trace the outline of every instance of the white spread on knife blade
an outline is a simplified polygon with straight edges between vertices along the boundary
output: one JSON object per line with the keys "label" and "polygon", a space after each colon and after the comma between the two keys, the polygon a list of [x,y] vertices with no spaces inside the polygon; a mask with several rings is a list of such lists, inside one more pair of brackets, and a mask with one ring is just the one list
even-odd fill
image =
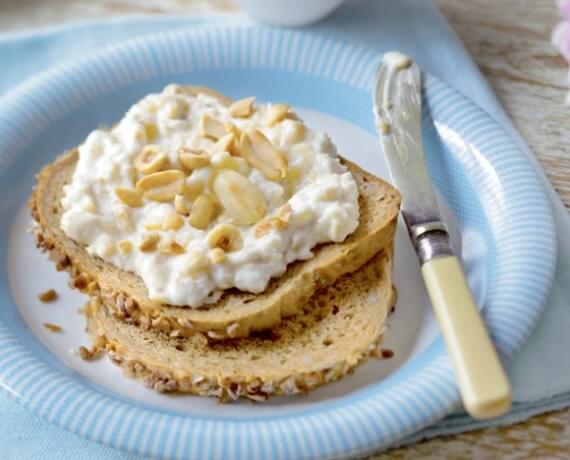
{"label": "white spread on knife blade", "polygon": [[71,183],[65,187],[61,227],[68,236],[85,245],[89,253],[142,277],[151,299],[175,305],[200,306],[217,301],[223,289],[234,287],[257,294],[265,290],[270,279],[284,273],[289,262],[311,258],[314,245],[326,242],[341,242],[356,229],[359,220],[358,191],[354,178],[338,160],[335,149],[326,134],[306,127],[282,104],[252,106],[253,99],[239,101],[228,108],[215,98],[203,94],[192,96],[172,84],[159,94],[151,94],[134,105],[112,130],[94,130],[79,148],[79,159]]}
{"label": "white spread on knife blade", "polygon": [[[400,70],[406,69],[412,65],[412,60],[407,56],[397,51],[392,51],[384,54],[382,64],[385,71],[383,93],[382,99],[383,101],[383,107],[375,107],[375,114],[379,114],[383,112],[388,112],[392,109],[391,94],[393,90],[390,86],[392,81],[394,81],[394,73]],[[377,115],[377,129],[382,135],[386,135],[390,134],[392,129],[390,121],[386,118],[382,118]]]}
{"label": "white spread on knife blade", "polygon": [[383,58],[383,62],[388,68],[396,70],[400,70],[409,67],[412,63],[411,59],[407,56],[397,51],[391,51],[393,52],[388,52],[384,54]]}

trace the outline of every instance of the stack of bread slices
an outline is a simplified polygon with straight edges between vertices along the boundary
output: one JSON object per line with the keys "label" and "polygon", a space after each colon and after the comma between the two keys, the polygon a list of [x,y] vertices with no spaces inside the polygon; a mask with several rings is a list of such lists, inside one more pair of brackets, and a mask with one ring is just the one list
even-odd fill
{"label": "stack of bread slices", "polygon": [[[326,383],[340,379],[369,357],[381,357],[387,317],[396,299],[391,276],[393,241],[401,197],[393,187],[346,160],[342,160],[357,182],[359,193],[359,226],[344,242],[321,244],[315,248],[313,259],[291,263],[281,277],[273,279],[263,293],[253,294],[233,289],[226,290],[220,300],[206,308],[191,308],[158,303],[149,299],[145,285],[141,278],[88,253],[83,246],[67,236],[60,227],[64,187],[71,179],[78,160],[78,150],[70,150],[39,172],[38,182],[30,202],[37,246],[48,252],[59,270],[68,270],[72,287],[90,295],[86,311],[88,330],[98,350],[105,350],[113,362],[122,367],[127,375],[140,379],[148,386],[160,392],[177,392],[216,397],[224,401],[243,398],[261,402],[271,396],[304,393]],[[220,96],[226,104],[231,102]]]}

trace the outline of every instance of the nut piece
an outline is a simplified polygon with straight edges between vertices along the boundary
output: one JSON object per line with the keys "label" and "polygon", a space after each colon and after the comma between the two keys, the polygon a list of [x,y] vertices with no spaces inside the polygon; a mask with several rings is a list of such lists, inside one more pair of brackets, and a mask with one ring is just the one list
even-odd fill
{"label": "nut piece", "polygon": [[124,208],[120,208],[116,213],[115,216],[118,227],[125,231],[129,232],[135,230],[130,216],[128,210]]}
{"label": "nut piece", "polygon": [[203,253],[195,251],[188,251],[188,264],[186,268],[185,272],[188,276],[193,277],[197,276],[203,273],[209,269],[209,262]]}
{"label": "nut piece", "polygon": [[207,152],[200,150],[193,149],[185,147],[178,147],[179,161],[186,169],[191,170],[197,169],[208,165],[210,158]]}
{"label": "nut piece", "polygon": [[143,205],[143,201],[141,192],[137,190],[120,187],[114,189],[115,194],[120,201],[124,204],[130,207],[139,207]]}
{"label": "nut piece", "polygon": [[236,143],[236,136],[232,133],[228,133],[218,140],[215,144],[212,149],[212,154],[223,152],[229,152],[231,153],[236,151],[235,145]]}
{"label": "nut piece", "polygon": [[239,129],[234,123],[230,122],[226,122],[225,124],[225,128],[228,133],[233,133],[236,139],[240,139],[241,135],[241,131]]}
{"label": "nut piece", "polygon": [[189,110],[189,105],[185,101],[181,100],[175,100],[168,104],[166,109],[169,117],[175,119],[183,119],[187,117]]}
{"label": "nut piece", "polygon": [[97,348],[89,349],[84,346],[80,346],[78,350],[78,353],[82,360],[89,361],[96,359],[103,353],[103,349],[101,348]]}
{"label": "nut piece", "polygon": [[138,156],[134,159],[135,168],[143,174],[149,174],[160,170],[165,167],[168,161],[166,154],[160,151],[158,145],[146,145]]}
{"label": "nut piece", "polygon": [[285,144],[290,145],[301,142],[305,136],[305,127],[303,123],[299,121],[292,121],[291,119],[288,129],[286,130],[282,139]]}
{"label": "nut piece", "polygon": [[184,221],[182,217],[175,213],[170,213],[165,219],[163,223],[162,228],[165,230],[176,230],[180,229],[183,225]]}
{"label": "nut piece", "polygon": [[146,108],[146,110],[150,113],[155,113],[158,111],[159,107],[156,102],[153,101],[149,103],[149,104]]}
{"label": "nut piece", "polygon": [[289,169],[288,169],[287,173],[284,178],[284,182],[287,183],[294,183],[298,181],[301,178],[302,174],[302,169],[299,167],[293,167]]}
{"label": "nut piece", "polygon": [[125,255],[131,253],[133,248],[132,242],[128,240],[122,240],[118,242],[118,247],[120,252]]}
{"label": "nut piece", "polygon": [[163,225],[162,221],[159,221],[155,219],[152,219],[144,223],[144,229],[148,231],[154,231],[161,230],[163,229]]}
{"label": "nut piece", "polygon": [[148,199],[161,202],[167,202],[173,200],[176,194],[181,194],[184,188],[184,182],[185,176],[183,172],[179,170],[165,170],[147,175],[138,180],[136,186],[144,195]]}
{"label": "nut piece", "polygon": [[199,120],[199,132],[201,136],[208,137],[216,140],[224,136],[226,132],[224,124],[218,120],[208,115],[202,115]]}
{"label": "nut piece", "polygon": [[57,293],[54,289],[50,289],[38,295],[38,298],[40,301],[45,303],[55,301],[58,297]]}
{"label": "nut piece", "polygon": [[232,103],[228,109],[228,111],[232,117],[247,117],[252,114],[253,103],[256,97],[250,97],[241,99]]}
{"label": "nut piece", "polygon": [[175,209],[179,214],[187,216],[190,212],[190,207],[184,195],[176,195],[174,199],[174,203]]}
{"label": "nut piece", "polygon": [[188,207],[188,202],[193,202],[197,197],[203,193],[205,187],[207,182],[200,180],[196,181],[192,180],[192,176],[189,176],[188,180],[187,180],[182,194],[186,200]]}
{"label": "nut piece", "polygon": [[275,148],[263,133],[256,129],[252,129],[242,133],[241,140],[240,139],[242,157],[247,161],[250,166],[259,170],[270,180],[277,181],[285,177],[288,169],[287,159],[282,153]]}
{"label": "nut piece", "polygon": [[207,195],[203,194],[197,198],[193,204],[189,220],[190,224],[194,227],[198,229],[205,229],[213,218],[215,209],[214,210],[215,204],[211,197]]}
{"label": "nut piece", "polygon": [[264,117],[265,124],[268,126],[272,126],[277,123],[283,120],[286,116],[286,115],[290,108],[287,104],[274,104],[269,107],[266,111]]}
{"label": "nut piece", "polygon": [[208,256],[212,264],[217,264],[221,263],[225,261],[226,257],[224,250],[218,247],[215,248],[209,251]]}
{"label": "nut piece", "polygon": [[283,188],[284,186],[285,195],[289,197],[292,196],[295,191],[295,187],[297,186],[298,182],[302,175],[302,170],[298,167],[293,167],[288,169],[287,173],[282,181]]}
{"label": "nut piece", "polygon": [[158,129],[157,127],[154,123],[150,122],[144,124],[144,129],[146,136],[147,141],[152,141],[156,138],[158,134]]}
{"label": "nut piece", "polygon": [[63,332],[63,328],[55,324],[46,322],[45,324],[44,322],[44,327],[51,332],[55,333],[59,333]]}
{"label": "nut piece", "polygon": [[247,178],[236,172],[231,170],[221,170],[217,176],[213,184],[213,188],[219,201],[224,209],[227,215],[233,219],[238,225],[249,225],[254,224],[260,220],[265,216],[267,208],[265,198],[261,191],[251,182]]}
{"label": "nut piece", "polygon": [[292,208],[290,204],[291,203],[287,203],[281,207],[278,211],[278,217],[283,221],[287,223],[288,223],[291,217],[292,212]]}
{"label": "nut piece", "polygon": [[237,163],[238,158],[235,158],[226,151],[222,151],[215,154],[212,157],[211,165],[216,169],[229,169],[238,170],[239,167]]}
{"label": "nut piece", "polygon": [[239,230],[234,225],[228,224],[219,224],[211,231],[207,238],[208,244],[213,248],[219,248],[226,252],[234,251],[239,249],[244,245]]}
{"label": "nut piece", "polygon": [[149,233],[151,234],[144,235],[139,246],[139,250],[142,252],[151,252],[155,250],[160,239],[160,235],[156,233]]}
{"label": "nut piece", "polygon": [[262,220],[255,225],[254,232],[255,237],[259,238],[270,232],[272,230],[282,230],[288,228],[288,223],[278,217],[271,217]]}
{"label": "nut piece", "polygon": [[170,238],[161,240],[158,246],[158,250],[163,253],[170,255],[179,255],[185,252],[185,248],[176,241]]}
{"label": "nut piece", "polygon": [[233,163],[231,168],[229,169],[233,169],[243,175],[247,177],[251,172],[251,168],[247,162],[242,158],[238,157],[232,157],[233,159]]}

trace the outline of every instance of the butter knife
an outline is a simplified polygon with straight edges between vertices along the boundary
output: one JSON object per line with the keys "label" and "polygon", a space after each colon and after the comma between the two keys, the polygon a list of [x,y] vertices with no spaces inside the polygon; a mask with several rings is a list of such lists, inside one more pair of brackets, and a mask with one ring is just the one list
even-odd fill
{"label": "butter knife", "polygon": [[424,280],[449,353],[465,408],[469,414],[476,418],[491,418],[505,413],[511,407],[511,391],[509,382],[481,317],[477,309],[460,264],[451,246],[447,229],[442,221],[424,159],[421,125],[421,75],[418,65],[408,57],[398,52],[385,53],[374,84],[374,116],[393,182],[400,191],[403,198],[401,211],[411,240],[419,259]]}

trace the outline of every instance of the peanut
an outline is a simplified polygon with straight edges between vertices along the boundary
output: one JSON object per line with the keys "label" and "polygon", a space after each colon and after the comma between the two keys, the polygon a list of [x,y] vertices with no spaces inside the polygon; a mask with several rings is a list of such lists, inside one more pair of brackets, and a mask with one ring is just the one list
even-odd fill
{"label": "peanut", "polygon": [[188,251],[188,264],[185,271],[186,274],[191,277],[195,277],[205,272],[209,267],[209,262],[202,252],[195,251]]}
{"label": "peanut", "polygon": [[142,195],[140,191],[121,187],[117,187],[114,191],[118,199],[124,204],[130,207],[139,207],[143,205],[143,199]]}
{"label": "peanut", "polygon": [[265,198],[261,191],[251,182],[247,178],[236,172],[231,170],[221,170],[217,176],[213,184],[213,188],[220,203],[228,216],[234,220],[238,225],[250,225],[255,223],[262,219],[265,215],[267,207]]}
{"label": "peanut", "polygon": [[170,213],[165,219],[163,223],[162,228],[165,230],[177,230],[179,229],[184,225],[184,221],[182,217],[176,213]]}
{"label": "peanut", "polygon": [[136,186],[147,198],[154,201],[165,202],[173,200],[176,194],[183,193],[185,176],[181,170],[165,170],[147,175],[138,180]]}
{"label": "peanut", "polygon": [[219,139],[214,145],[212,149],[212,154],[223,152],[228,152],[230,153],[235,152],[236,136],[232,133],[228,133]]}
{"label": "peanut", "polygon": [[241,99],[232,103],[228,109],[228,111],[232,117],[247,117],[251,115],[253,107],[253,103],[255,99],[254,97],[250,97]]}
{"label": "peanut", "polygon": [[209,251],[208,255],[209,259],[212,264],[218,264],[224,262],[226,259],[226,255],[223,249],[217,247]]}
{"label": "peanut", "polygon": [[258,130],[254,129],[250,129],[242,134],[240,142],[242,155],[249,165],[257,169],[263,173],[266,178],[275,181],[282,179],[286,175],[288,168],[287,160],[284,154],[274,147],[266,136]]}
{"label": "peanut", "polygon": [[264,117],[265,124],[268,126],[272,126],[277,123],[283,120],[286,116],[286,115],[290,108],[287,104],[274,104],[269,107],[266,111]]}
{"label": "peanut", "polygon": [[216,140],[224,136],[226,132],[224,124],[218,120],[208,115],[202,115],[199,120],[199,132],[201,136],[207,137]]}
{"label": "peanut", "polygon": [[138,247],[141,252],[151,252],[155,250],[160,239],[160,235],[156,233],[150,233],[142,237],[141,242]]}
{"label": "peanut", "polygon": [[127,240],[120,240],[118,243],[118,247],[121,254],[126,255],[132,252],[133,246],[131,241]]}
{"label": "peanut", "polygon": [[156,138],[158,134],[158,130],[157,126],[153,123],[149,122],[144,124],[144,133],[145,131],[147,141],[151,141],[151,142]]}
{"label": "peanut", "polygon": [[176,100],[169,103],[167,107],[167,112],[169,117],[175,119],[182,119],[187,117],[189,110],[189,106],[185,101],[181,100]]}
{"label": "peanut", "polygon": [[234,251],[240,249],[243,245],[242,239],[238,229],[234,225],[228,224],[218,224],[210,233],[207,238],[208,244],[213,248],[219,248],[226,252]]}
{"label": "peanut", "polygon": [[179,255],[185,253],[185,248],[176,241],[170,238],[167,238],[160,241],[158,245],[158,250],[163,253],[170,255]]}
{"label": "peanut", "polygon": [[254,232],[255,237],[259,238],[263,236],[273,230],[280,230],[288,228],[288,223],[278,217],[271,217],[262,220],[255,225]]}
{"label": "peanut", "polygon": [[239,129],[235,124],[231,122],[227,122],[226,124],[225,122],[225,128],[228,133],[230,133],[234,134],[235,140],[240,139],[241,135],[241,131]]}
{"label": "peanut", "polygon": [[179,214],[187,216],[190,212],[191,207],[187,201],[186,196],[177,194],[174,199],[174,203],[175,209]]}
{"label": "peanut", "polygon": [[210,161],[210,157],[206,151],[192,149],[185,147],[178,148],[179,160],[182,165],[187,169],[191,171],[208,165]]}
{"label": "peanut", "polygon": [[197,198],[193,204],[189,220],[192,226],[198,229],[204,229],[208,226],[214,215],[215,210],[214,207],[214,202],[211,197],[205,194],[202,194]]}
{"label": "peanut", "polygon": [[135,159],[134,163],[137,170],[144,174],[148,174],[159,171],[166,166],[168,159],[166,155],[159,150],[159,146],[153,145],[146,145],[141,152]]}

